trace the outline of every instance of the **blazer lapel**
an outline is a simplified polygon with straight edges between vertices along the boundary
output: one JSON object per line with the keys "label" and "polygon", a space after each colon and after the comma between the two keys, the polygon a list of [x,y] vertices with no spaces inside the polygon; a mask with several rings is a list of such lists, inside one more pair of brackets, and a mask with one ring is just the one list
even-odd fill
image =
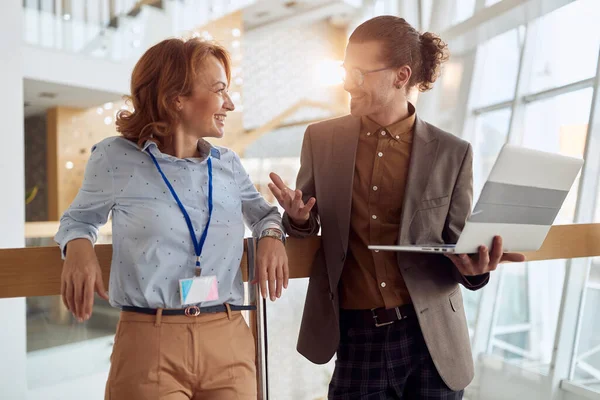
{"label": "blazer lapel", "polygon": [[356,154],[360,130],[360,118],[348,116],[341,120],[333,135],[333,140],[332,157],[331,162],[334,167],[331,184],[334,195],[334,207],[336,207],[340,237],[343,250],[346,252],[348,247],[349,233],[351,212],[353,183]]}
{"label": "blazer lapel", "polygon": [[409,228],[421,202],[437,157],[438,141],[428,128],[427,124],[417,117],[415,123],[413,143],[409,168],[405,197],[403,201],[399,238],[399,244],[406,244]]}

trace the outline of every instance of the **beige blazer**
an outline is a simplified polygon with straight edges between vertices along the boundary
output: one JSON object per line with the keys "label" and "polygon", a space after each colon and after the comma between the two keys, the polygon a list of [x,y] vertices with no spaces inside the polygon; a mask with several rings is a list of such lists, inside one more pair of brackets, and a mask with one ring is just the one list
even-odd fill
{"label": "beige blazer", "polygon": [[[317,200],[310,217],[308,228],[298,229],[291,224],[288,216],[284,214],[284,225],[291,236],[304,237],[317,234],[321,228],[322,244],[313,263],[297,348],[310,361],[320,364],[328,362],[337,350],[340,338],[338,286],[348,248],[355,157],[360,127],[360,118],[345,116],[309,126],[305,134],[301,157],[301,166],[297,179],[297,188],[301,189],[305,202],[313,195]],[[417,116],[407,185],[402,210],[399,244],[439,244],[456,242],[472,207],[472,148],[470,144],[421,120]],[[411,296],[428,349],[443,380],[453,390],[462,390],[472,381],[474,370],[467,325],[459,283],[472,290],[479,289],[489,282],[489,274],[467,278],[461,275],[449,259],[440,254],[398,253],[398,264]]]}

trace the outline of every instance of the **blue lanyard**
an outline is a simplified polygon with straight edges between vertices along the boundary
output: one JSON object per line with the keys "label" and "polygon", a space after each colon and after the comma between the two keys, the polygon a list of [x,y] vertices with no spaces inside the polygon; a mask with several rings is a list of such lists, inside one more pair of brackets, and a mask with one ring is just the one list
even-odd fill
{"label": "blue lanyard", "polygon": [[193,226],[189,215],[172,186],[166,177],[153,154],[152,154],[148,148],[147,151],[151,157],[156,167],[182,212],[187,224],[194,247],[196,258],[196,267],[200,267],[200,257],[207,235],[211,219],[213,208],[213,193],[212,170],[212,163],[210,155],[207,160],[208,168],[208,207],[209,211],[207,223],[201,236],[199,242],[195,235]]}

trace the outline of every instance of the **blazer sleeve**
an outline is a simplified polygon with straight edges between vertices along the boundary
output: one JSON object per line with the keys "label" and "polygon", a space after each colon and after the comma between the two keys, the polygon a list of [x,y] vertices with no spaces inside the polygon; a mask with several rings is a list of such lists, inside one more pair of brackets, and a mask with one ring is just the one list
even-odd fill
{"label": "blazer sleeve", "polygon": [[[312,197],[316,197],[315,181],[313,163],[313,153],[311,141],[311,126],[309,126],[305,133],[303,141],[300,159],[301,165],[297,177],[296,188],[301,190],[303,195],[303,200],[305,203]],[[285,230],[292,237],[303,238],[319,234],[320,226],[320,221],[318,213],[318,198],[317,203],[312,207],[309,219],[305,225],[301,227],[294,224],[289,215],[285,212],[282,219]]]}
{"label": "blazer sleeve", "polygon": [[[443,236],[446,243],[457,243],[458,239],[471,212],[473,197],[473,153],[472,146],[467,143],[467,146],[452,194],[449,210],[445,223]],[[452,261],[446,258],[450,266],[453,275],[457,281],[468,289],[473,290],[478,290],[485,286],[489,281],[489,273],[475,276],[463,276],[452,262]]]}

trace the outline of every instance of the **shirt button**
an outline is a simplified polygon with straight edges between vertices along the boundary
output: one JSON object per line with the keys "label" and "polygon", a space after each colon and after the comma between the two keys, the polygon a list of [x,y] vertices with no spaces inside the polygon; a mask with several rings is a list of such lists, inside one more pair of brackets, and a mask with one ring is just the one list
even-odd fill
{"label": "shirt button", "polygon": [[373,186],[373,190],[376,191],[378,190],[378,187],[377,186]]}
{"label": "shirt button", "polygon": [[369,132],[367,132],[367,136],[370,136],[372,134]]}
{"label": "shirt button", "polygon": [[374,250],[375,253],[378,253],[380,251],[378,250]]}
{"label": "shirt button", "polygon": [[372,219],[375,220],[377,219],[377,216],[376,215],[372,215]]}
{"label": "shirt button", "polygon": [[382,157],[383,155],[382,151],[381,153],[380,151],[378,154],[379,157]]}
{"label": "shirt button", "polygon": [[386,283],[385,282],[381,282],[381,284],[380,284],[382,288],[385,288],[386,287]]}
{"label": "shirt button", "polygon": [[381,131],[381,135],[383,136],[387,133],[385,131]]}
{"label": "shirt button", "polygon": [[401,137],[397,136],[396,135],[396,139],[399,139]]}

